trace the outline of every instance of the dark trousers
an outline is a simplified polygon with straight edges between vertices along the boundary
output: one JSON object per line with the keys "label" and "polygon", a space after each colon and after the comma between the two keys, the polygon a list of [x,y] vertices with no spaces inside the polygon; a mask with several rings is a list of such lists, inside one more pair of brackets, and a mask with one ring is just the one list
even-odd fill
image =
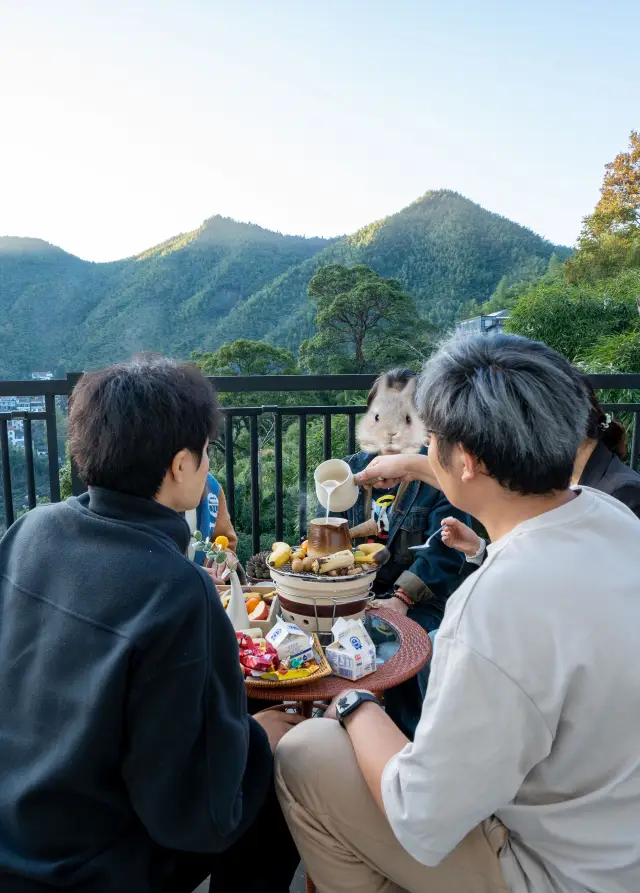
{"label": "dark trousers", "polygon": [[[407,737],[413,741],[416,729],[421,716],[423,703],[426,693],[429,674],[429,664],[414,677],[390,690],[385,693],[385,706],[387,714]],[[408,617],[421,625],[428,634],[439,627],[442,619],[442,612],[434,607],[419,605],[409,610]]]}
{"label": "dark trousers", "polygon": [[272,786],[268,795],[255,821],[238,841],[222,854],[201,854],[177,853],[175,870],[165,881],[159,893],[191,893],[211,875],[209,893],[288,893],[300,860]]}

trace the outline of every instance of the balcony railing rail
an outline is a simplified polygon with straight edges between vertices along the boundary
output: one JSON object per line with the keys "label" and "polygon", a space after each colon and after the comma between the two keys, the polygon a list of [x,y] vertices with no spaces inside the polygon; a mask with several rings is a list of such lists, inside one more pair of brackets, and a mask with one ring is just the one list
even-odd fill
{"label": "balcony railing rail", "polygon": [[[343,405],[337,399],[344,399],[345,392],[364,392],[371,388],[375,375],[350,375],[224,376],[210,378],[217,391],[226,394],[314,394],[329,402],[297,405],[284,402],[280,405],[244,406],[226,406],[221,409],[224,417],[223,441],[226,496],[232,520],[236,522],[236,448],[234,444],[234,421],[241,419],[248,429],[248,441],[251,505],[251,544],[255,553],[260,549],[262,491],[260,470],[261,442],[259,422],[268,418],[272,423],[270,438],[273,442],[275,519],[275,539],[282,539],[284,530],[283,431],[292,420],[298,429],[297,477],[299,489],[297,524],[301,534],[307,526],[308,455],[307,432],[310,419],[321,418],[323,427],[322,455],[325,459],[332,457],[333,435],[332,421],[337,417],[347,417],[347,451],[356,452],[356,420],[366,407],[358,403]],[[35,507],[40,495],[54,502],[60,500],[60,471],[65,459],[58,450],[57,408],[66,411],[66,401],[82,373],[68,373],[65,378],[42,381],[0,381],[0,409],[10,397],[25,398],[44,397],[44,411],[11,410],[0,413],[0,458],[5,527],[12,524],[18,512]],[[606,410],[629,416],[631,423],[630,466],[637,469],[640,456],[640,402],[608,402],[603,405]],[[46,429],[46,460],[48,471],[48,483],[45,493],[37,493],[32,427],[34,422],[44,422]],[[618,392],[623,396],[634,390],[640,391],[640,374],[598,374],[589,377],[595,389]],[[9,428],[21,421],[23,432],[23,459],[10,450]],[[24,500],[16,499],[13,477],[16,461],[25,463],[22,470],[25,483]],[[77,495],[85,488],[72,468],[72,491]]]}

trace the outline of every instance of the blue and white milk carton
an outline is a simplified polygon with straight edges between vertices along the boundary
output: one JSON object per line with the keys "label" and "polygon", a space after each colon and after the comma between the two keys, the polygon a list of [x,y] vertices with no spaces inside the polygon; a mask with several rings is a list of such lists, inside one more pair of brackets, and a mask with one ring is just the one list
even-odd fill
{"label": "blue and white milk carton", "polygon": [[297,658],[303,661],[313,660],[314,655],[311,637],[303,632],[297,625],[280,619],[264,638],[276,649],[280,661],[289,658]]}
{"label": "blue and white milk carton", "polygon": [[333,626],[332,631],[334,642],[326,648],[326,656],[334,674],[354,681],[372,673],[376,670],[376,648],[361,620],[339,618]]}

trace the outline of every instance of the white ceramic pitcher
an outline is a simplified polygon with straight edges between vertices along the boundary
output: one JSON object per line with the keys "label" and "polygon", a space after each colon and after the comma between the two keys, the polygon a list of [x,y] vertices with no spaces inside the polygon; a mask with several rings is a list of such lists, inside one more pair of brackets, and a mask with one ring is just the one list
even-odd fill
{"label": "white ceramic pitcher", "polygon": [[314,475],[316,494],[321,506],[326,509],[328,494],[323,485],[324,481],[336,481],[339,485],[330,493],[330,512],[344,512],[351,508],[358,500],[359,490],[350,467],[345,461],[337,459],[332,459],[324,462],[316,468]]}

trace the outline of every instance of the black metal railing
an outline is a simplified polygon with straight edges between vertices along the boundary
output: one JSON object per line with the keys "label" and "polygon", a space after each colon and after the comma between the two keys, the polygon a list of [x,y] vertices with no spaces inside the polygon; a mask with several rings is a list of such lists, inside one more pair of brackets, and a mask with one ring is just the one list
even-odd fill
{"label": "black metal railing", "polygon": [[[346,417],[346,448],[349,453],[356,451],[356,418],[365,409],[364,405],[342,405],[336,401],[336,394],[367,391],[375,377],[371,375],[325,375],[313,376],[294,375],[284,376],[215,377],[211,379],[218,392],[227,395],[240,394],[281,393],[285,399],[278,405],[222,407],[224,422],[220,448],[223,457],[221,467],[230,514],[235,525],[237,518],[236,466],[239,458],[237,446],[234,442],[234,423],[242,422],[249,441],[242,448],[248,454],[249,470],[251,545],[254,553],[260,550],[262,490],[261,464],[265,443],[262,427],[269,423],[269,443],[273,445],[273,483],[274,517],[272,534],[279,540],[283,538],[285,528],[284,501],[285,497],[283,439],[292,426],[297,426],[297,530],[304,533],[307,523],[309,475],[308,460],[308,424],[313,419],[322,420],[322,458],[331,458],[334,445],[332,422],[337,417]],[[65,379],[42,381],[0,381],[0,399],[10,397],[44,397],[44,412],[18,411],[0,412],[0,461],[5,525],[9,527],[20,510],[33,508],[43,496],[53,501],[60,500],[60,473],[63,462],[58,446],[56,408],[63,408],[81,373],[69,373]],[[640,402],[603,403],[605,409],[630,416],[631,424],[630,466],[637,469],[640,456]],[[32,426],[34,421],[45,423],[48,479],[38,493],[34,461]],[[640,374],[629,375],[612,374],[589,376],[594,388],[625,393],[640,389]],[[8,425],[17,420],[22,422],[24,433],[24,459],[10,450]],[[19,461],[23,461],[24,499],[16,500],[13,472]],[[313,395],[328,402],[298,405],[288,402],[295,395]],[[72,489],[75,494],[82,492],[83,485],[72,468]]]}

